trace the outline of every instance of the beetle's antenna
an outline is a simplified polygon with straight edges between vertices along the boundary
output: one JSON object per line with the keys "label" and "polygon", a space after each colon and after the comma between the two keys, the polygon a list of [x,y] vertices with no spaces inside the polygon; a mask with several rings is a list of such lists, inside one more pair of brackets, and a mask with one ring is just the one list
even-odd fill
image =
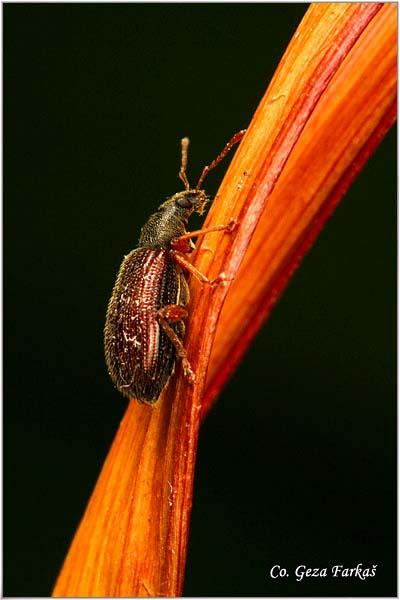
{"label": "beetle's antenna", "polygon": [[216,158],[210,165],[204,167],[198,182],[195,189],[198,190],[202,184],[205,178],[211,170],[213,170],[225,157],[229,153],[233,146],[239,142],[245,134],[246,130],[242,130],[237,132],[226,145],[221,152]]}
{"label": "beetle's antenna", "polygon": [[188,137],[186,137],[181,140],[181,165],[180,170],[178,175],[184,184],[185,190],[189,190],[190,186],[189,182],[187,178],[186,171],[188,159],[188,148],[190,141]]}

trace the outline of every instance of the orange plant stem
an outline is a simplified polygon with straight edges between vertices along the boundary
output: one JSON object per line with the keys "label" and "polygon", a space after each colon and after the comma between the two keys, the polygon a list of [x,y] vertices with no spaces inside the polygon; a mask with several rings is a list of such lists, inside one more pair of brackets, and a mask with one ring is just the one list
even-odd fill
{"label": "orange plant stem", "polygon": [[[350,185],[396,119],[397,53],[396,42],[397,30],[396,26],[397,6],[387,3],[366,29],[356,45],[349,54],[315,110],[287,163],[260,219],[252,242],[246,254],[236,279],[230,289],[218,323],[218,329],[211,356],[206,392],[203,403],[203,417],[224,383],[239,361],[258,329],[267,318],[294,271]],[[260,277],[260,256],[270,257],[270,277]],[[276,235],[276,227],[282,220],[292,218],[294,222],[283,229]],[[251,297],[251,307],[247,301]]]}

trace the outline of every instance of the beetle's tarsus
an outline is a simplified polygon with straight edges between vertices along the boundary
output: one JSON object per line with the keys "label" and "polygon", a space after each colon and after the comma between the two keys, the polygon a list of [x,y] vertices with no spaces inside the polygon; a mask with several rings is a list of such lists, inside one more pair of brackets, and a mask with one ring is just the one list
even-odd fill
{"label": "beetle's tarsus", "polygon": [[238,227],[239,223],[237,219],[233,218],[231,218],[226,227],[226,231],[227,233],[231,233]]}
{"label": "beetle's tarsus", "polygon": [[194,372],[187,358],[183,358],[182,360],[182,364],[184,373],[184,375],[190,384],[193,385],[196,381],[196,377]]}
{"label": "beetle's tarsus", "polygon": [[216,277],[208,282],[212,287],[216,287],[218,285],[226,286],[229,282],[233,281],[234,277],[229,277],[223,272]]}

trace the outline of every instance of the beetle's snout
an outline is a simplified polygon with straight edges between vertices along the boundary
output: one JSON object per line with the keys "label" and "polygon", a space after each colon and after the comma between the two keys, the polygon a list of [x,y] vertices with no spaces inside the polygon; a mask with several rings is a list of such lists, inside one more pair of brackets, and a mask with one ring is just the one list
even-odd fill
{"label": "beetle's snout", "polygon": [[209,198],[208,198],[203,190],[196,190],[193,199],[193,210],[201,216],[204,212],[205,208],[209,201]]}

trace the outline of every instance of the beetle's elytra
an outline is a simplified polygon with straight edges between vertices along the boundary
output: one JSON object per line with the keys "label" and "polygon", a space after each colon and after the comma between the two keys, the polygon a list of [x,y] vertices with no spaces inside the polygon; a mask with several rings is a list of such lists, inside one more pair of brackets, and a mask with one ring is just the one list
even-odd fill
{"label": "beetle's elytra", "polygon": [[179,175],[185,186],[185,190],[175,194],[162,204],[142,228],[138,246],[125,257],[120,268],[108,307],[105,328],[105,355],[109,373],[117,389],[128,398],[134,397],[140,402],[154,404],[173,373],[177,357],[181,359],[185,375],[193,384],[195,377],[182,342],[185,330],[184,320],[187,315],[186,307],[189,301],[189,290],[185,273],[190,272],[204,283],[216,284],[224,278],[223,274],[211,281],[193,267],[183,254],[190,252],[193,247],[191,235],[199,236],[214,231],[233,229],[231,223],[190,233],[186,232],[187,221],[193,212],[202,214],[208,199],[204,191],[200,187],[207,173],[217,165],[243,136],[246,131],[239,131],[230,141],[214,161],[203,169],[197,186],[191,189],[186,176],[188,138],[182,139],[182,160]]}

